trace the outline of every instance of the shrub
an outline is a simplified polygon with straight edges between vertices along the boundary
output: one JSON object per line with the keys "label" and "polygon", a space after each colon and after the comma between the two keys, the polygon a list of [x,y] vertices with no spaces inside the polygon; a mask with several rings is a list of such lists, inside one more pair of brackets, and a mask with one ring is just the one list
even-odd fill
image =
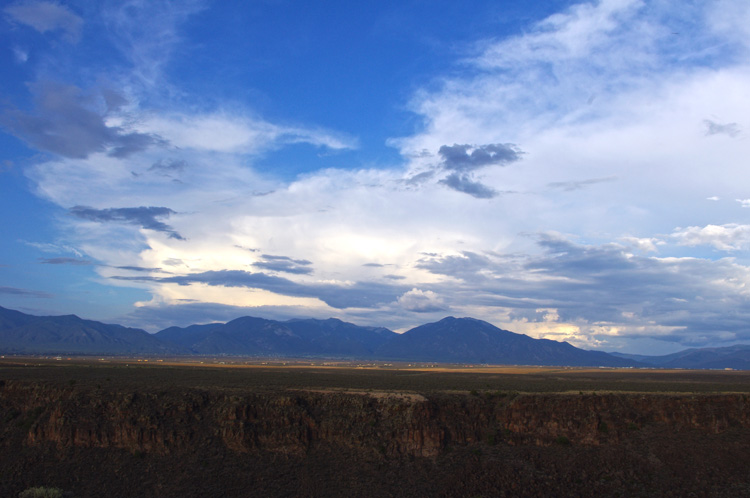
{"label": "shrub", "polygon": [[558,436],[555,442],[560,445],[565,446],[569,446],[571,443],[568,437],[564,436]]}
{"label": "shrub", "polygon": [[58,488],[44,487],[33,487],[25,490],[19,494],[19,498],[61,498],[64,496],[62,490]]}

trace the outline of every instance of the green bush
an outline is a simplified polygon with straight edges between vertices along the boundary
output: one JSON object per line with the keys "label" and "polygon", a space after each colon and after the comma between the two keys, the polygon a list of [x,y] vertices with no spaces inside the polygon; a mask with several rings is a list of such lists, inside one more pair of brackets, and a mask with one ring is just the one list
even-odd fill
{"label": "green bush", "polygon": [[571,443],[568,437],[564,436],[560,436],[556,438],[556,443],[563,446],[569,446]]}
{"label": "green bush", "polygon": [[64,496],[62,490],[58,488],[44,487],[33,487],[25,490],[19,494],[19,498],[61,498]]}

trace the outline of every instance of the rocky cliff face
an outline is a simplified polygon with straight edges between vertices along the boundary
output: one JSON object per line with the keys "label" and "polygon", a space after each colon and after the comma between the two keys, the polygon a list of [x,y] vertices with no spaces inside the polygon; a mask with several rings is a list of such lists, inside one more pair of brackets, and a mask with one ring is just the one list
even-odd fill
{"label": "rocky cliff face", "polygon": [[7,380],[0,389],[0,420],[3,434],[22,433],[25,446],[54,445],[59,448],[117,448],[135,452],[165,455],[185,453],[218,445],[238,454],[259,451],[303,455],[318,443],[389,457],[436,457],[455,447],[488,444],[548,446],[558,444],[586,445],[617,444],[645,426],[657,426],[673,431],[694,431],[714,435],[734,428],[750,428],[750,398],[744,394],[694,395],[587,394],[437,394],[426,397],[415,394],[317,391],[217,392],[196,390],[118,391],[57,386]]}

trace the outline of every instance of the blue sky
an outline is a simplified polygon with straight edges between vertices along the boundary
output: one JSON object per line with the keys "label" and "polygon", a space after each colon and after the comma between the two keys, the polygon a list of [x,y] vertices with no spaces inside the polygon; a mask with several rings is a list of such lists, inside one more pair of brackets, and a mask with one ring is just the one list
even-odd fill
{"label": "blue sky", "polygon": [[5,2],[0,9],[0,151],[0,305],[35,314],[71,314],[155,330],[171,325],[224,321],[244,315],[278,318],[335,316],[358,324],[384,326],[400,331],[449,315],[478,317],[506,329],[593,349],[658,354],[693,347],[750,343],[750,202],[748,120],[750,113],[750,5],[743,0],[543,2],[497,1],[304,2],[267,0],[255,2],[33,1]]}

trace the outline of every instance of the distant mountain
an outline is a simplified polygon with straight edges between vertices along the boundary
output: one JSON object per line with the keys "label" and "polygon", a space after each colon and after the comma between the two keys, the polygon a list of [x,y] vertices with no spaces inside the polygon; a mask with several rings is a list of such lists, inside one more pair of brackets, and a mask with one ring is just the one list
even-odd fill
{"label": "distant mountain", "polygon": [[205,339],[212,330],[225,324],[221,323],[211,323],[209,324],[201,324],[191,325],[187,327],[181,327],[173,326],[155,333],[154,337],[163,342],[184,348],[191,351],[195,345]]}
{"label": "distant mountain", "polygon": [[715,348],[694,348],[667,355],[657,356],[633,355],[618,353],[610,353],[615,356],[640,362],[644,364],[662,368],[709,369],[720,369],[729,368],[745,370],[750,370],[750,345],[736,345],[727,347]]}
{"label": "distant mountain", "polygon": [[391,330],[381,327],[362,327],[336,319],[319,320],[313,319],[288,320],[283,324],[299,336],[310,342],[312,349],[322,352],[330,352],[330,354],[369,357],[381,346],[399,335]]}
{"label": "distant mountain", "polygon": [[0,307],[0,350],[4,353],[53,354],[173,354],[184,353],[182,349],[164,343],[142,330],[82,319],[74,315],[52,316],[34,316]]}
{"label": "distant mountain", "polygon": [[385,328],[369,327],[362,327],[336,319],[321,320],[309,319],[290,320],[283,322],[251,317],[242,317],[223,324],[195,325],[182,329],[174,327],[156,333],[157,338],[189,349],[196,354],[218,354],[292,356],[308,356],[371,357],[375,349],[397,334]]}
{"label": "distant mountain", "polygon": [[400,335],[382,327],[362,327],[336,319],[296,319],[281,321],[252,317],[241,317],[226,323],[214,323],[181,327],[170,327],[152,335],[142,330],[82,319],[74,315],[52,316],[35,316],[0,307],[0,353],[7,354],[206,355],[347,358],[436,362],[529,365],[635,367],[650,366],[668,368],[716,369],[729,368],[750,370],[750,346],[692,349],[664,356],[629,355],[582,350],[564,342],[533,338],[501,329],[478,319],[447,317],[437,322],[421,325]]}
{"label": "distant mountain", "polygon": [[610,366],[624,367],[637,366],[637,362],[628,359],[615,357],[605,353],[582,350],[567,343],[534,338],[500,329],[486,322],[471,318],[460,318],[448,317],[436,322],[420,326],[410,330],[386,343],[376,351],[376,357],[392,359],[450,362],[528,365]]}

